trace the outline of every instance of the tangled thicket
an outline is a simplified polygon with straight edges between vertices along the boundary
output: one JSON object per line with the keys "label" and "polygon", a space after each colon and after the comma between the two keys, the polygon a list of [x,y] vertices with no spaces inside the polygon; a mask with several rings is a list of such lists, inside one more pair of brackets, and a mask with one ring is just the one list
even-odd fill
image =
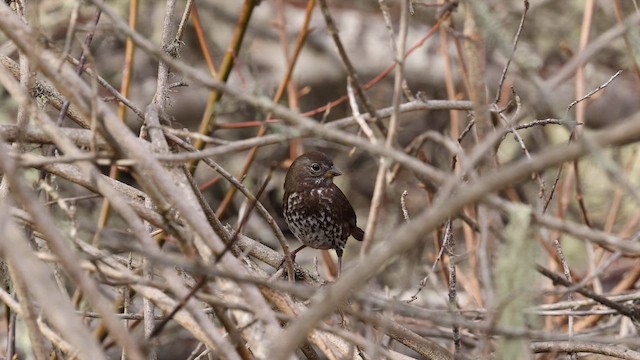
{"label": "tangled thicket", "polygon": [[[152,2],[124,1],[18,0],[0,2],[0,107],[0,248],[3,282],[0,299],[5,304],[3,357],[73,359],[208,359],[485,358],[511,359],[603,356],[640,360],[638,335],[640,262],[640,207],[638,141],[640,137],[640,12],[635,1],[585,2],[413,1],[346,2],[321,0],[220,1],[210,0]],[[366,235],[364,242],[348,242],[342,275],[337,280],[334,252],[306,249],[291,263],[288,232],[281,216],[282,183],[289,161],[310,148],[328,152],[344,175],[336,180],[354,206]]]}

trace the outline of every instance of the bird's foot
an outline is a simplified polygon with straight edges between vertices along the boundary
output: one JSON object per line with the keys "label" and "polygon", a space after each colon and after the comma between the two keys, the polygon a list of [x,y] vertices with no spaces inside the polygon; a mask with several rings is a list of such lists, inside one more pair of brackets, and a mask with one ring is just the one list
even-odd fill
{"label": "bird's foot", "polygon": [[[305,275],[302,269],[298,268],[298,267],[295,262],[295,253],[291,253],[291,262],[293,265],[294,280],[304,280]],[[277,268],[278,270],[282,269],[283,271],[283,278],[288,280],[289,276],[287,266],[286,256],[285,256]]]}

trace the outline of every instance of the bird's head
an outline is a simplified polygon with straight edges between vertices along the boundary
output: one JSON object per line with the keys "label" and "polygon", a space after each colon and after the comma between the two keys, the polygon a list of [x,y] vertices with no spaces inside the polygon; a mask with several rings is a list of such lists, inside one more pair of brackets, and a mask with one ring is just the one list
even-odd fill
{"label": "bird's head", "polygon": [[304,154],[297,158],[291,165],[287,173],[285,180],[285,191],[292,191],[299,186],[327,187],[331,185],[335,176],[342,175],[334,166],[333,163],[329,157],[323,153],[315,151]]}

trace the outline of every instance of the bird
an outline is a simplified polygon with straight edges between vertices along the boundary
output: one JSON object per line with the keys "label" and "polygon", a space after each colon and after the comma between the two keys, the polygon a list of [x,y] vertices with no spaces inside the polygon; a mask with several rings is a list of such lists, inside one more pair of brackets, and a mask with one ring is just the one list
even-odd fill
{"label": "bird", "polygon": [[341,272],[343,249],[350,235],[360,242],[364,237],[364,231],[357,226],[356,214],[351,204],[345,195],[333,181],[334,177],[341,175],[327,155],[318,151],[312,151],[304,154],[295,159],[288,170],[284,182],[283,213],[286,223],[293,234],[303,244],[291,253],[292,261],[298,252],[306,247],[318,249],[335,249],[338,259],[338,277]]}

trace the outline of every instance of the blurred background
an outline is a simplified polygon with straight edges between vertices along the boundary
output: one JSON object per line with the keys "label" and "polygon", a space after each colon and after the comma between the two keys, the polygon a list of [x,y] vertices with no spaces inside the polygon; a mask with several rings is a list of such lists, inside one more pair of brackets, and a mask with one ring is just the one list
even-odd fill
{"label": "blurred background", "polygon": [[[550,125],[529,127],[519,131],[520,139],[508,134],[496,149],[496,161],[500,166],[526,157],[523,146],[532,154],[556,144],[566,143],[575,129],[600,129],[640,116],[640,11],[635,0],[592,1],[531,0],[514,54],[514,40],[523,16],[525,2],[493,0],[462,2],[443,23],[438,22],[446,6],[437,1],[411,1],[406,48],[412,50],[404,64],[406,87],[402,102],[421,100],[469,100],[467,78],[470,54],[465,52],[467,6],[471,6],[484,44],[484,73],[488,102],[493,104],[506,62],[511,61],[497,106],[505,118],[522,125],[538,120],[555,120]],[[544,207],[548,214],[582,223],[587,212],[589,226],[625,238],[638,232],[640,220],[639,204],[611,179],[602,160],[586,157],[575,166],[549,169],[499,194],[508,200],[528,204],[538,211]],[[233,53],[227,85],[244,93],[273,99],[286,74],[306,17],[306,0],[262,0],[253,9],[239,50]],[[282,185],[287,166],[294,157],[308,150],[321,150],[330,155],[343,175],[335,180],[353,204],[362,228],[367,223],[380,159],[356,148],[312,136],[260,147],[249,170],[244,175],[244,184],[255,192],[273,167],[275,171],[260,199],[293,245],[297,247],[281,216]],[[396,62],[391,38],[397,37],[400,14],[400,1],[334,1],[327,1],[340,38],[373,109],[380,110],[392,106],[393,71],[387,77],[378,77]],[[322,108],[347,94],[347,73],[318,5],[309,19],[308,35],[280,104],[309,115],[319,122],[330,122],[354,115],[348,100]],[[157,87],[158,59],[136,48],[130,73],[124,72],[126,40],[109,17],[102,15],[90,46],[88,67],[118,90],[124,78],[130,76],[129,100],[141,110],[152,101]],[[194,22],[187,20],[176,58],[207,73],[201,42],[205,41],[217,70],[231,45],[238,21],[247,5],[244,1],[195,0],[204,36],[199,40]],[[468,110],[422,110],[400,114],[396,147],[444,171],[450,172],[453,157],[440,143],[415,141],[431,130],[457,141],[473,117]],[[93,29],[95,7],[86,2],[67,0],[38,0],[34,17],[43,43],[61,54],[66,47],[70,56],[78,58],[86,34]],[[389,174],[374,242],[393,241],[394,230],[404,222],[400,196],[407,190],[406,209],[410,216],[427,208],[439,189],[404,169]],[[376,277],[375,285],[399,299],[410,298],[437,258],[442,230],[426,235],[419,247]],[[165,124],[179,130],[198,131],[211,92],[178,72],[170,72]],[[229,142],[256,137],[258,124],[270,116],[223,94],[215,107],[215,124],[207,135],[217,140]],[[461,239],[457,251],[462,290],[458,293],[460,309],[481,307],[483,294],[479,286],[474,239],[479,235],[466,228],[460,219],[453,222],[453,234]],[[541,231],[531,235],[540,244],[531,256],[544,260],[554,236],[562,240],[569,263],[578,280],[590,274],[608,258],[572,236]],[[166,2],[139,1],[136,30],[155,44],[160,44]],[[232,185],[225,181],[212,182],[218,174],[201,163],[195,177],[212,209],[218,209]],[[637,186],[640,173],[636,144],[607,150],[604,156],[622,169],[630,185]],[[615,287],[627,273],[638,267],[636,258],[614,258],[596,280],[595,288],[605,292]],[[447,275],[444,263],[417,302],[423,307],[447,309]],[[278,242],[261,216],[253,214],[245,227],[245,234],[280,252]],[[100,199],[79,201],[83,235],[89,237],[100,212]],[[241,175],[249,151],[238,151],[213,159],[235,176]],[[15,124],[17,105],[6,90],[0,87],[0,124]],[[222,223],[235,224],[247,203],[242,195],[234,195],[221,216]],[[18,60],[16,46],[0,33],[0,54]],[[65,197],[88,195],[89,191],[62,181],[58,187]],[[127,22],[132,5],[131,1],[106,1]],[[309,249],[299,254],[297,261],[311,268],[321,252]],[[606,83],[617,71],[622,71],[608,86],[569,110],[570,103]],[[143,122],[129,109],[123,119],[136,134]],[[349,240],[344,263],[357,259],[361,244]],[[460,142],[461,148],[468,151],[478,142],[472,133]],[[116,215],[109,226],[121,237],[123,223]],[[99,86],[98,95],[118,107],[111,94]],[[35,93],[41,104],[55,118],[58,111]],[[267,133],[285,132],[275,117]],[[70,20],[77,15],[76,30],[69,39]],[[182,14],[187,1],[177,1],[176,14]],[[385,21],[381,3],[387,8],[391,29]],[[122,181],[135,185],[135,181],[124,172]],[[410,324],[417,333],[427,328],[421,324]],[[494,125],[499,128],[505,124],[494,114]],[[465,215],[473,218],[477,215],[471,205]],[[349,127],[351,133],[363,136],[357,126]],[[63,127],[79,127],[67,118]],[[29,171],[30,180],[37,180],[37,170]],[[446,327],[435,336],[448,337]],[[362,100],[359,111],[367,113]],[[29,149],[40,152],[39,144]],[[110,167],[101,167],[106,175]],[[635,289],[635,280],[627,290]]]}

